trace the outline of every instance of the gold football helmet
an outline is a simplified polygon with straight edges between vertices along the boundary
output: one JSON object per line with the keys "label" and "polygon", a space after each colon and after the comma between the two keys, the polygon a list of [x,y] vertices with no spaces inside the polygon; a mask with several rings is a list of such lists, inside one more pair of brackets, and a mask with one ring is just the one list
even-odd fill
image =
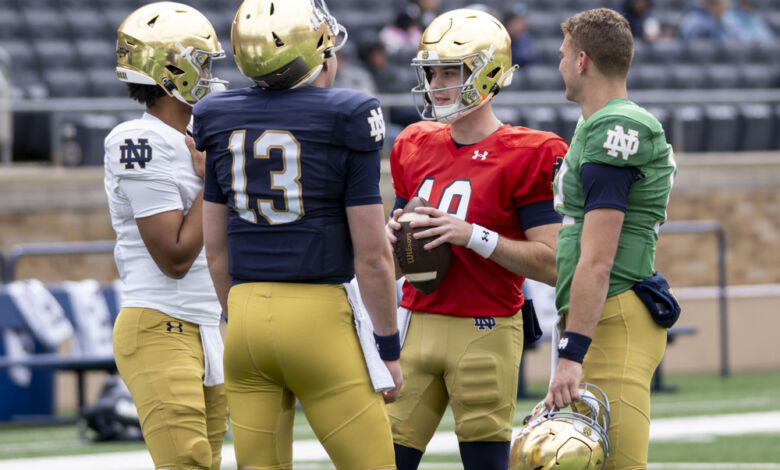
{"label": "gold football helmet", "polygon": [[610,424],[609,403],[605,394],[595,385],[582,383],[579,391],[582,403],[587,410],[587,415],[572,411],[550,411],[545,408],[544,402],[539,403],[534,409],[512,444],[510,455],[509,470],[595,470],[604,468],[609,451],[608,429]]}
{"label": "gold football helmet", "polygon": [[156,2],[144,6],[131,13],[118,28],[116,76],[122,81],[131,83],[161,86],[167,94],[185,103],[192,105],[212,91],[226,88],[227,82],[211,76],[212,60],[226,57],[215,31],[208,19],[195,9],[187,5],[173,2]]}
{"label": "gold football helmet", "polygon": [[[498,93],[501,88],[511,83],[512,74],[518,67],[511,64],[511,40],[504,26],[494,17],[483,11],[471,9],[457,9],[445,13],[435,18],[425,30],[418,45],[418,52],[411,65],[417,69],[418,85],[411,90],[422,119],[453,122],[488,102]],[[437,66],[454,66],[460,68],[461,82],[460,86],[436,89],[430,89],[430,76],[428,69]],[[446,90],[460,87],[460,102],[444,106],[433,105],[432,92]]]}
{"label": "gold football helmet", "polygon": [[[235,61],[242,73],[263,88],[278,89],[293,88],[311,83],[321,71],[323,62],[343,46],[347,38],[347,32],[330,13],[324,0],[245,0],[239,8],[232,25],[231,40]],[[342,41],[337,44],[337,39],[340,33],[344,34]]]}

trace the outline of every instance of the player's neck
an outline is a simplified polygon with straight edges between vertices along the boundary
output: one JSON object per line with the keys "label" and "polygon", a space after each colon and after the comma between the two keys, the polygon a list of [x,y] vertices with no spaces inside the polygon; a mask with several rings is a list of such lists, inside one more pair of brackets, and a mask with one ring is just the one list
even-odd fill
{"label": "player's neck", "polygon": [[483,140],[497,130],[502,124],[492,111],[490,103],[487,103],[478,109],[451,124],[451,138],[460,145],[469,145],[477,143]]}
{"label": "player's neck", "polygon": [[625,80],[603,80],[590,86],[586,85],[583,89],[587,91],[579,102],[582,112],[583,119],[587,120],[590,116],[605,106],[610,101],[617,98],[622,98],[627,99],[627,90]]}
{"label": "player's neck", "polygon": [[167,96],[161,98],[151,107],[147,106],[146,112],[156,117],[169,126],[184,134],[186,133],[186,129],[190,121],[192,111],[192,107],[174,98]]}

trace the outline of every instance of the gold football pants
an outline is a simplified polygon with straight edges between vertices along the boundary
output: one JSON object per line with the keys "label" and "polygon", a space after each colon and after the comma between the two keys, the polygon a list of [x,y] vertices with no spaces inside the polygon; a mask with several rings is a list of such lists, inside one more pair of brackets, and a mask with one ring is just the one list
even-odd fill
{"label": "gold football pants", "polygon": [[485,441],[510,441],[516,401],[518,372],[523,346],[523,330],[522,315],[480,319],[413,312],[401,355],[401,362],[404,381],[399,400],[388,406],[395,443],[423,451],[434,434],[449,401],[455,420],[455,432],[460,442]]}
{"label": "gold football pants", "polygon": [[203,470],[220,468],[222,445],[227,428],[227,404],[224,386],[207,387],[203,386],[204,360],[198,325],[173,318],[156,310],[140,308],[122,308],[114,326],[113,340],[115,359],[119,373],[129,389],[138,412],[144,438],[156,468],[176,470]]}
{"label": "gold football pants", "polygon": [[589,349],[584,359],[582,381],[592,383],[602,389],[609,399],[611,422],[608,433],[612,449],[606,463],[606,469],[634,470],[647,468],[650,414],[650,387],[653,374],[663,356],[666,345],[666,329],[653,321],[645,306],[631,289],[607,299]]}
{"label": "gold football pants", "polygon": [[238,468],[292,469],[292,436],[296,397],[317,437],[324,446],[336,468],[362,470],[394,467],[394,454],[390,427],[382,395],[373,390],[354,326],[352,312],[342,285],[270,283],[239,283],[231,288],[228,301],[229,316],[224,355],[226,386]]}

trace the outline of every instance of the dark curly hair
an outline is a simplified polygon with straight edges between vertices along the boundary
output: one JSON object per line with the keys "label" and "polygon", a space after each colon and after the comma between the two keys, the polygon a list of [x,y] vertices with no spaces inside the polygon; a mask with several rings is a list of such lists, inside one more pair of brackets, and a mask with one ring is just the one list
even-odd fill
{"label": "dark curly hair", "polygon": [[131,83],[127,83],[129,97],[142,104],[148,107],[153,107],[160,98],[166,95],[165,91],[159,85],[147,85]]}

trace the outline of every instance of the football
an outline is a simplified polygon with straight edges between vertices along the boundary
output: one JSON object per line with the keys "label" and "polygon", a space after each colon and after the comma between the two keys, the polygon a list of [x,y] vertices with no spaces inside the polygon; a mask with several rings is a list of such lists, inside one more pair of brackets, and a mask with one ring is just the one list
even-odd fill
{"label": "football", "polygon": [[414,233],[426,230],[428,227],[411,228],[410,223],[414,220],[420,220],[429,219],[428,215],[414,212],[416,207],[432,207],[426,199],[419,197],[413,197],[406,205],[403,210],[403,214],[398,219],[401,225],[400,229],[395,231],[397,240],[394,246],[394,255],[402,272],[413,287],[423,294],[432,294],[444,278],[450,264],[451,248],[450,243],[445,243],[431,250],[424,249],[424,245],[436,237],[417,239],[413,237]]}

